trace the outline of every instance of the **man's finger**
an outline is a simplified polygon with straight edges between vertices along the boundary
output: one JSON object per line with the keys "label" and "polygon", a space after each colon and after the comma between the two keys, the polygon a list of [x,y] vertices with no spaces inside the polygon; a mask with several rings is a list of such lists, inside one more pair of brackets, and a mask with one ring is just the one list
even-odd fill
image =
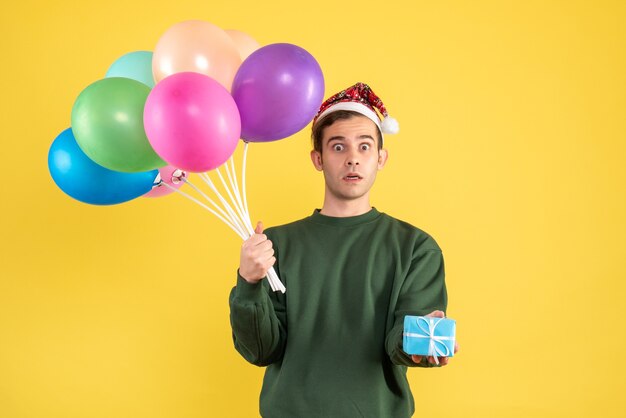
{"label": "man's finger", "polygon": [[263,232],[263,223],[260,221],[259,220],[255,229],[255,233],[258,234],[262,234]]}
{"label": "man's finger", "polygon": [[255,254],[255,258],[261,262],[265,263],[270,261],[274,256],[274,251],[270,249],[269,251],[265,251],[261,252]]}
{"label": "man's finger", "polygon": [[417,363],[421,363],[422,359],[422,356],[416,355],[411,355],[413,362]]}
{"label": "man's finger", "polygon": [[[260,252],[264,252],[273,251],[273,245],[271,241],[267,239],[257,242],[256,245],[256,250]],[[265,236],[264,233],[262,236],[266,237]]]}
{"label": "man's finger", "polygon": [[244,242],[244,246],[251,248],[255,247],[260,244],[264,242],[268,241],[267,236],[264,234],[256,234],[254,235],[253,235]]}
{"label": "man's finger", "polygon": [[432,317],[443,318],[445,317],[445,313],[443,311],[439,310],[436,310],[425,316],[428,317]]}

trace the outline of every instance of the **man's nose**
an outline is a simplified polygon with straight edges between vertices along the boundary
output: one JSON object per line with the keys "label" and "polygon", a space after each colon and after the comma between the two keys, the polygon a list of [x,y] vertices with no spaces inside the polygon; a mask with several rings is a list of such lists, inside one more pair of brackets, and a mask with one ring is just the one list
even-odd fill
{"label": "man's nose", "polygon": [[354,166],[359,165],[358,157],[355,155],[351,155],[347,158],[346,162],[348,166]]}

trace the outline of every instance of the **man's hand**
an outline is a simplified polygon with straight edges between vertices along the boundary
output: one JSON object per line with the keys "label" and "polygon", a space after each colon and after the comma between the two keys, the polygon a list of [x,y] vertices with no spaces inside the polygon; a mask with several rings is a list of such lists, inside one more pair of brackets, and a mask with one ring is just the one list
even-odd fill
{"label": "man's hand", "polygon": [[272,243],[263,232],[263,223],[259,221],[255,229],[255,234],[243,243],[241,250],[240,259],[239,273],[248,283],[256,283],[265,277],[268,271],[274,264],[276,260],[272,246]]}
{"label": "man's hand", "polygon": [[[430,317],[445,318],[445,315],[443,311],[436,310],[425,316]],[[439,355],[438,359],[440,366],[444,366],[448,364],[449,358],[440,356]],[[420,363],[424,356],[415,355],[411,355],[412,359],[415,363]],[[432,356],[428,356],[428,362],[432,364],[436,364],[435,358]],[[459,348],[458,343],[455,341],[454,353],[456,354]]]}

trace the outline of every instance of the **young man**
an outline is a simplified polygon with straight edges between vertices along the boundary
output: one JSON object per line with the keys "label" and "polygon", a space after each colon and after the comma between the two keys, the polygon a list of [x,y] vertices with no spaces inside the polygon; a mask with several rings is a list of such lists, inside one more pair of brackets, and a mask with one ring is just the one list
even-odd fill
{"label": "young man", "polygon": [[[231,322],[235,347],[246,360],[258,366],[267,366],[260,398],[260,412],[264,418],[352,418],[356,417],[395,418],[411,417],[414,411],[414,402],[406,377],[407,366],[430,367],[435,366],[435,359],[408,355],[401,349],[404,315],[427,315],[443,317],[447,302],[442,252],[433,238],[423,231],[383,213],[370,205],[369,195],[378,171],[383,169],[389,155],[383,147],[383,133],[397,131],[397,123],[389,118],[383,104],[367,85],[358,83],[326,100],[313,122],[314,149],[311,153],[312,164],[325,175],[325,192],[323,206],[307,218],[265,231],[259,222],[255,235],[243,243],[236,285],[230,295]],[[272,265],[287,288],[286,294],[272,292],[263,278]],[[439,357],[439,365],[447,364],[448,358]],[[384,115],[382,122],[374,109]]]}

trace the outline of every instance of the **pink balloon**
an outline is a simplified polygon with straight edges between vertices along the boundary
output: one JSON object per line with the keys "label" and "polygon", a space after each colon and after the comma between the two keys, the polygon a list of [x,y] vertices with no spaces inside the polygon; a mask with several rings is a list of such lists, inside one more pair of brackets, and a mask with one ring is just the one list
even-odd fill
{"label": "pink balloon", "polygon": [[[168,184],[168,185],[177,189],[181,187],[184,183],[183,179],[187,176],[186,172],[168,164],[166,167],[159,168],[159,175],[162,182]],[[153,198],[160,197],[174,193],[174,190],[162,184],[154,186],[151,191],[142,196]]]}
{"label": "pink balloon", "polygon": [[225,163],[235,151],[241,132],[241,122],[238,109],[230,93],[216,81],[205,75],[192,72],[183,72],[169,76],[157,83],[150,93],[146,101],[144,111],[144,128],[149,141],[156,153],[169,164],[191,172],[203,172],[211,170]]}

